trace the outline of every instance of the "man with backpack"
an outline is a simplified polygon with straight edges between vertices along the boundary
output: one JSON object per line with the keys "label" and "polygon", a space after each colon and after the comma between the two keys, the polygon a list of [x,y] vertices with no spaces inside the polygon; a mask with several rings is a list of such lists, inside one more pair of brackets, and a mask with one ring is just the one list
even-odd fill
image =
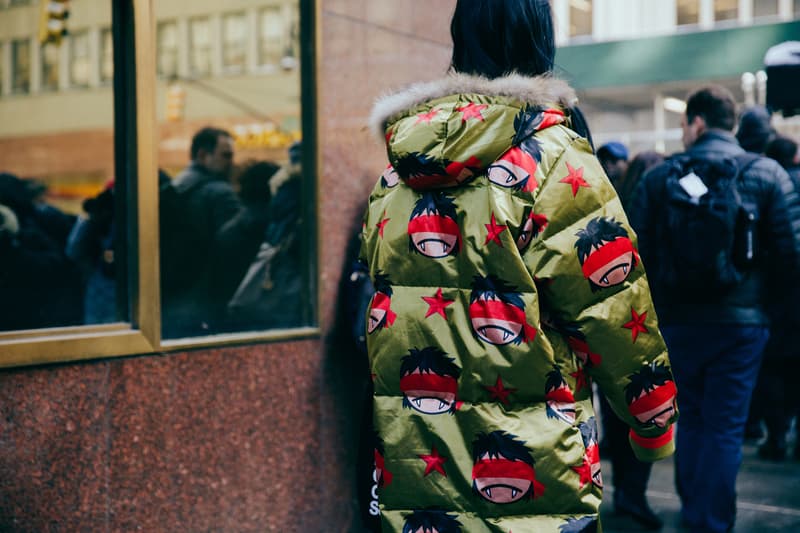
{"label": "man with backpack", "polygon": [[639,251],[648,272],[661,327],[672,361],[681,413],[676,442],[676,482],[682,505],[682,518],[691,531],[728,531],[734,526],[736,507],[735,481],[741,461],[744,426],[763,351],[769,335],[767,312],[771,287],[796,287],[799,277],[800,235],[793,233],[785,197],[794,188],[787,174],[775,161],[744,152],[732,134],[736,122],[735,101],[729,91],[719,86],[707,86],[690,93],[682,123],[685,152],[672,157],[645,174],[629,217],[639,237]]}

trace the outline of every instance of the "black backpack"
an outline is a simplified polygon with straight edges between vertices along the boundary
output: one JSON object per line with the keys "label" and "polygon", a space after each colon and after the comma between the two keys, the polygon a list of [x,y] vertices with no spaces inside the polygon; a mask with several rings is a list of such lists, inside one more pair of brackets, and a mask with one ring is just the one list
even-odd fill
{"label": "black backpack", "polygon": [[[756,206],[744,203],[739,192],[742,174],[760,157],[753,154],[744,154],[733,159],[713,160],[695,159],[685,153],[667,159],[670,170],[667,175],[662,203],[661,242],[654,245],[663,248],[662,264],[658,266],[664,286],[667,290],[688,299],[696,298],[702,300],[709,297],[724,295],[743,281],[756,258],[758,212]],[[691,186],[687,181],[706,188],[706,192],[699,196],[690,194]]]}

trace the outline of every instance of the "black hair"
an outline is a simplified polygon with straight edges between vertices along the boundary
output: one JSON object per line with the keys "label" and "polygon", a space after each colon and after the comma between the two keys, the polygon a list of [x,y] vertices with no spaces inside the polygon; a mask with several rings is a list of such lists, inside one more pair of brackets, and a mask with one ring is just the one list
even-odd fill
{"label": "black hair", "polygon": [[488,298],[495,297],[504,303],[512,305],[524,310],[524,302],[514,286],[509,285],[494,274],[491,274],[485,277],[478,275],[474,276],[470,298],[470,303],[473,303],[481,297]]}
{"label": "black hair", "polygon": [[239,195],[243,202],[247,204],[252,203],[262,203],[267,204],[270,200],[271,196],[269,182],[281,167],[278,164],[270,161],[254,161],[245,166],[238,177],[239,189]]}
{"label": "black hair", "polygon": [[413,348],[409,350],[409,354],[403,357],[401,363],[400,372],[401,376],[411,374],[415,369],[421,372],[432,373],[442,376],[450,376],[458,379],[462,370],[453,362],[454,358],[448,357],[447,354],[440,349],[435,347],[427,347],[422,349]]}
{"label": "black hair", "polygon": [[707,127],[733,131],[736,124],[736,107],[735,100],[730,91],[720,85],[709,85],[691,92],[687,98],[686,113],[687,122],[691,123],[698,116],[704,119]]}
{"label": "black hair", "polygon": [[589,221],[585,229],[580,230],[575,234],[578,238],[574,246],[577,250],[580,263],[583,264],[587,257],[592,253],[593,249],[597,249],[604,243],[610,242],[620,237],[628,237],[627,231],[623,228],[621,223],[609,217],[597,217]]}
{"label": "black hair", "polygon": [[458,0],[451,22],[451,35],[453,42],[451,66],[454,71],[486,77],[492,79],[514,72],[529,76],[541,75],[552,71],[556,47],[551,9],[549,0]]}
{"label": "black hair", "polygon": [[791,138],[782,135],[778,135],[767,144],[765,151],[765,156],[778,162],[783,168],[788,169],[797,165],[794,160],[798,152],[798,144]]}
{"label": "black hair", "polygon": [[501,457],[510,460],[518,460],[532,466],[534,465],[534,461],[524,441],[516,440],[518,436],[502,431],[494,431],[490,433],[479,433],[476,437],[472,444],[473,450],[473,461],[476,462],[480,460],[483,455],[488,454],[489,458],[496,459]]}
{"label": "black hair", "polygon": [[565,381],[558,365],[553,365],[553,370],[547,373],[546,377],[545,386],[545,391],[547,392],[559,389],[563,386],[567,385],[566,381]]}
{"label": "black hair", "polygon": [[392,286],[391,287],[392,282],[386,274],[379,270],[375,274],[373,284],[375,292],[379,292],[391,297],[393,293]]}
{"label": "black hair", "polygon": [[672,375],[669,369],[662,363],[658,363],[654,361],[651,364],[643,366],[641,370],[629,376],[629,384],[625,386],[625,393],[626,401],[629,405],[643,394],[656,389],[656,388],[665,384],[669,381],[673,381]]}
{"label": "black hair", "polygon": [[443,162],[431,156],[417,152],[413,152],[398,158],[394,168],[398,175],[404,178],[411,178],[431,176],[447,176],[446,167],[449,162],[445,161]]}
{"label": "black hair", "polygon": [[594,415],[584,422],[579,423],[578,428],[580,432],[584,446],[587,447],[593,442],[598,442],[598,433],[596,420]]}
{"label": "black hair", "polygon": [[456,208],[453,197],[447,195],[443,192],[428,192],[422,194],[415,204],[410,216],[410,220],[418,216],[427,215],[438,214],[446,218],[456,220],[457,216]]}
{"label": "black hair", "polygon": [[209,153],[215,151],[219,137],[225,137],[232,138],[231,134],[227,131],[222,129],[210,127],[204,127],[195,134],[192,139],[190,151],[190,157],[193,161],[197,157],[201,149]]}
{"label": "black hair", "polygon": [[439,533],[460,533],[462,524],[456,520],[456,516],[448,515],[446,510],[432,509],[416,510],[411,514],[404,517],[405,523],[403,529],[403,533],[412,533],[421,530],[426,533],[436,531]]}

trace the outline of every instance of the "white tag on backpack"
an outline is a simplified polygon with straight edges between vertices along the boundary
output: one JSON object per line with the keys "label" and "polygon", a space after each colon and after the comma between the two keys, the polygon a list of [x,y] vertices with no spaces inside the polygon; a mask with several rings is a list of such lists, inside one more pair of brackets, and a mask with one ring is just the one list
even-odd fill
{"label": "white tag on backpack", "polygon": [[708,189],[701,179],[693,172],[690,173],[679,179],[678,181],[682,188],[694,199],[698,199],[708,192]]}

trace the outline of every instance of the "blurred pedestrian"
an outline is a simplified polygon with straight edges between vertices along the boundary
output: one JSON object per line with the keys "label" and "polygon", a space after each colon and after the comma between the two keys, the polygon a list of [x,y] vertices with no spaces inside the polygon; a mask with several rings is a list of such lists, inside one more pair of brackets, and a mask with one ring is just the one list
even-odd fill
{"label": "blurred pedestrian", "polygon": [[547,0],[458,0],[451,23],[453,43],[452,73],[440,80],[418,84],[378,101],[370,119],[375,133],[387,145],[390,164],[373,188],[365,220],[361,258],[366,262],[375,288],[366,323],[368,353],[374,386],[374,476],[384,531],[418,530],[419,524],[441,523],[465,531],[552,531],[572,529],[578,521],[585,530],[597,528],[603,486],[589,379],[595,379],[630,429],[630,439],[638,457],[652,461],[671,455],[675,389],[666,350],[658,330],[645,277],[634,246],[636,240],[594,153],[572,88],[552,75],[555,46],[550,4]]}
{"label": "blurred pedestrian", "polygon": [[628,168],[629,152],[626,146],[620,142],[613,141],[604,144],[597,149],[596,155],[610,181],[618,191],[622,188],[621,183]]}
{"label": "blurred pedestrian", "polygon": [[677,435],[676,480],[682,506],[682,518],[692,531],[727,532],[734,526],[736,510],[735,482],[742,456],[743,432],[751,396],[768,335],[766,284],[771,281],[782,287],[791,287],[798,278],[799,237],[792,230],[783,193],[793,188],[787,174],[776,162],[744,152],[732,134],[736,121],[734,97],[723,87],[712,85],[691,92],[682,124],[685,153],[674,156],[646,173],[629,216],[640,237],[640,253],[650,272],[654,298],[677,381],[681,420]]}

